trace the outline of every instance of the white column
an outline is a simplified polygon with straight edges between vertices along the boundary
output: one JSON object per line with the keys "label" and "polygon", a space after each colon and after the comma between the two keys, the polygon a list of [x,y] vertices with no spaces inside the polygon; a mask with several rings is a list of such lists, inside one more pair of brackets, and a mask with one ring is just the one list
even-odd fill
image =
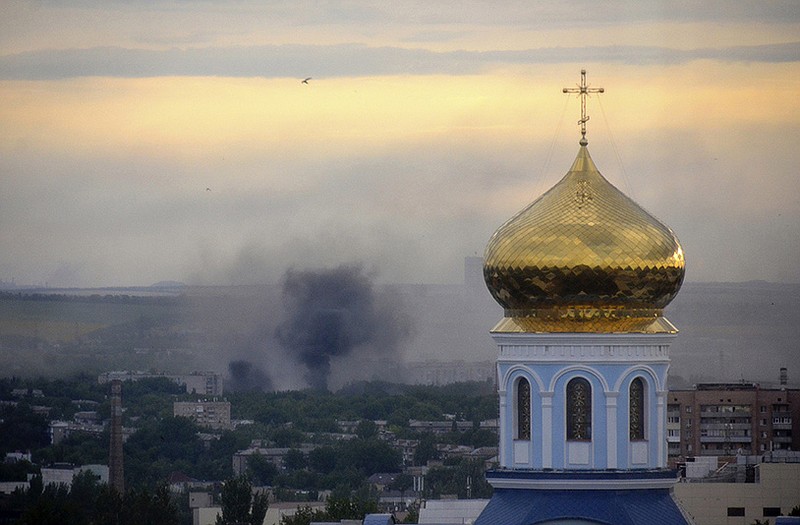
{"label": "white column", "polygon": [[506,415],[507,397],[507,392],[504,384],[499,392],[499,428],[500,435],[499,458],[500,467],[509,467],[506,460],[506,447],[509,446],[513,437],[513,429],[507,428],[506,423],[507,419]]}
{"label": "white column", "polygon": [[552,439],[553,429],[552,408],[554,392],[541,392],[542,422],[542,438],[541,442],[542,452],[542,468],[552,468]]}
{"label": "white column", "polygon": [[656,467],[662,468],[666,466],[666,452],[665,448],[666,438],[665,424],[666,418],[665,408],[665,403],[668,392],[666,391],[660,391],[656,393],[657,401],[657,437],[658,457]]}
{"label": "white column", "polygon": [[607,464],[605,468],[617,468],[618,464],[617,453],[617,403],[619,392],[606,392],[606,415],[607,425],[606,432],[607,454]]}

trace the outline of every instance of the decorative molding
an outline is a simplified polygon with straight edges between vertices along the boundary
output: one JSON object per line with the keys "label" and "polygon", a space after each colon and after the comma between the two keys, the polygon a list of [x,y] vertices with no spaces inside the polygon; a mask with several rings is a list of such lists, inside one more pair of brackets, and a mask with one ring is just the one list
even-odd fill
{"label": "decorative molding", "polygon": [[538,386],[538,390],[541,391],[545,389],[544,383],[538,374],[531,368],[523,364],[518,364],[510,367],[503,376],[501,383],[497,386],[504,392],[507,390],[510,383],[514,378],[514,373],[521,372],[531,379],[535,381]]}
{"label": "decorative molding", "polygon": [[[652,367],[641,364],[636,364],[623,371],[620,375],[614,386],[614,390],[618,392],[621,390],[623,382],[631,381],[636,372],[643,372],[648,376],[648,388],[653,388],[655,392],[660,392],[662,387],[661,381],[659,375]],[[651,384],[652,381],[655,384]]]}
{"label": "decorative molding", "polygon": [[570,345],[552,345],[498,344],[498,363],[505,362],[523,362],[527,361],[544,362],[562,362],[566,361],[583,362],[595,361],[600,362],[614,362],[635,364],[640,363],[669,363],[669,344],[651,345],[634,344]]}
{"label": "decorative molding", "polygon": [[631,447],[631,463],[637,465],[643,465],[648,463],[648,443],[644,441],[635,441],[630,443]]}
{"label": "decorative molding", "polygon": [[551,346],[577,347],[596,346],[669,346],[677,335],[668,333],[654,334],[626,333],[506,333],[492,332],[490,335],[498,346],[538,346],[542,347]]}
{"label": "decorative molding", "polygon": [[567,441],[568,459],[568,465],[579,465],[584,467],[590,465],[591,461],[591,455],[592,442],[571,442]]}
{"label": "decorative molding", "polygon": [[514,458],[514,465],[529,465],[530,461],[530,442],[521,440],[513,440]]}
{"label": "decorative molding", "polygon": [[599,371],[588,366],[578,365],[572,365],[559,370],[551,379],[548,391],[555,391],[555,386],[560,379],[566,375],[573,372],[584,372],[589,374],[601,384],[604,393],[609,392],[609,386],[603,374]]}
{"label": "decorative molding", "polygon": [[496,489],[559,490],[621,490],[672,489],[677,482],[677,478],[655,479],[645,477],[641,479],[555,479],[551,478],[543,479],[500,479],[487,476],[487,481]]}

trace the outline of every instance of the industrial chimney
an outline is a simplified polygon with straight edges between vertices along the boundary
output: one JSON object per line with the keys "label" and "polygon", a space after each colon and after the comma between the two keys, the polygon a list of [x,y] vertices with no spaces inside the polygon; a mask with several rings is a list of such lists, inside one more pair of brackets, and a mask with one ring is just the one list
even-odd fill
{"label": "industrial chimney", "polygon": [[122,422],[122,382],[114,379],[111,383],[111,421],[110,438],[109,461],[109,485],[120,494],[124,493],[123,447]]}
{"label": "industrial chimney", "polygon": [[787,386],[788,380],[788,371],[786,367],[781,367],[780,370],[780,386]]}

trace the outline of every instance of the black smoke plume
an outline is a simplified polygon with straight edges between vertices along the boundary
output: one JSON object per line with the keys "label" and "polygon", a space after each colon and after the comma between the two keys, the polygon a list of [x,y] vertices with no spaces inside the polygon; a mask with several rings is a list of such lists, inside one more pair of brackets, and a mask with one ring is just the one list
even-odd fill
{"label": "black smoke plume", "polygon": [[256,390],[266,392],[273,391],[271,379],[262,369],[245,360],[233,360],[228,365],[229,377],[225,387],[225,391],[242,392]]}
{"label": "black smoke plume", "polygon": [[286,320],[276,328],[276,337],[280,344],[298,358],[306,368],[306,380],[313,389],[327,390],[332,359],[346,356],[358,348],[368,349],[373,352],[390,352],[395,350],[397,341],[408,333],[407,320],[397,314],[396,308],[390,307],[385,297],[375,292],[371,279],[359,266],[342,266],[334,269],[297,271],[289,269],[284,276],[282,294],[286,311]]}

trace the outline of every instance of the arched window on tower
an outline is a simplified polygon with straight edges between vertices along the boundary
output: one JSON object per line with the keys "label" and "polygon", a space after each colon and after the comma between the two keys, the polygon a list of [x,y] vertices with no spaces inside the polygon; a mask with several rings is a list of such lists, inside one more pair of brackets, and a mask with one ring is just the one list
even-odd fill
{"label": "arched window on tower", "polygon": [[641,377],[637,377],[631,383],[629,389],[629,430],[630,440],[645,440],[645,387],[644,382]]}
{"label": "arched window on tower", "polygon": [[586,379],[578,377],[570,380],[567,386],[567,427],[566,432],[568,440],[591,440],[591,385]]}
{"label": "arched window on tower", "polygon": [[516,398],[516,414],[517,426],[515,434],[516,439],[521,440],[530,440],[531,436],[531,390],[529,381],[525,378],[521,378],[517,381]]}

